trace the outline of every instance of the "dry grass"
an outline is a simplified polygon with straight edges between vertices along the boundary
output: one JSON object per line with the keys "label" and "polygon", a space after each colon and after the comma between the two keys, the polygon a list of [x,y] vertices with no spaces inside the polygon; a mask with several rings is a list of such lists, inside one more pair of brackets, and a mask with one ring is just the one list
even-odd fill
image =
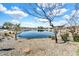
{"label": "dry grass", "polygon": [[9,39],[11,40],[3,39],[5,40],[1,43],[0,44],[0,48],[16,48],[14,50],[6,51],[0,51],[0,55],[4,55],[15,56],[27,56],[25,55],[32,56],[71,56],[76,55],[76,52],[75,52],[79,47],[79,43],[74,42],[70,42],[59,44],[58,42],[56,45],[55,40],[51,40],[50,38],[36,39],[29,39],[31,40],[27,39],[22,39],[16,40],[13,38]]}

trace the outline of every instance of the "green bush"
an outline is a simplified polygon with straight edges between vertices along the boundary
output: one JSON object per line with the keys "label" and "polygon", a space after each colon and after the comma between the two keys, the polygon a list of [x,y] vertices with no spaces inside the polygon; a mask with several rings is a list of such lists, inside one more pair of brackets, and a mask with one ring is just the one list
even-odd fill
{"label": "green bush", "polygon": [[76,33],[73,37],[75,42],[79,42],[79,35],[77,34]]}
{"label": "green bush", "polygon": [[64,42],[68,41],[69,34],[65,33],[67,34],[61,35],[61,37]]}

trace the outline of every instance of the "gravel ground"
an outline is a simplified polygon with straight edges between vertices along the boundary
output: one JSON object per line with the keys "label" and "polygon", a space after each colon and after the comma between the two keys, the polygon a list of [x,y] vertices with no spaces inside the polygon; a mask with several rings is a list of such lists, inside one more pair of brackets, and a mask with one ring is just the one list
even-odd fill
{"label": "gravel ground", "polygon": [[[0,56],[75,56],[76,55],[76,51],[79,47],[79,43],[75,42],[74,42],[60,43],[62,44],[58,43],[56,45],[55,41],[48,38],[38,39],[25,39],[27,40],[23,39],[15,40],[11,38],[12,39],[6,40],[8,39],[2,39],[4,40],[0,42]],[[11,49],[7,51],[4,49],[7,49],[9,48]],[[30,49],[30,52],[26,52],[27,48],[29,51]],[[26,50],[24,50],[25,48]]]}

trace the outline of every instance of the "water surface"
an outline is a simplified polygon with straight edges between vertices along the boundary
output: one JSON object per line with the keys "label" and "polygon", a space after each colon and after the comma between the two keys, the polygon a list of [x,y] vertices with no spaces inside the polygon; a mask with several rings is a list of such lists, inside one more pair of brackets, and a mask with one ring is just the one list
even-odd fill
{"label": "water surface", "polygon": [[51,35],[55,36],[54,35],[54,33],[52,32],[44,31],[40,32],[36,31],[25,31],[23,32],[19,34],[18,33],[18,37],[23,38],[47,38]]}

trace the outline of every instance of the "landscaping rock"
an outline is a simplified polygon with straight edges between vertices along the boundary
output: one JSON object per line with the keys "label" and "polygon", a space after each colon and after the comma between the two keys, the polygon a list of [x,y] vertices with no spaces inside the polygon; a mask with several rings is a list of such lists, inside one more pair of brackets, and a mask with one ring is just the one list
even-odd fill
{"label": "landscaping rock", "polygon": [[69,37],[70,41],[74,42],[72,41],[74,41],[73,38],[72,33],[69,32]]}

